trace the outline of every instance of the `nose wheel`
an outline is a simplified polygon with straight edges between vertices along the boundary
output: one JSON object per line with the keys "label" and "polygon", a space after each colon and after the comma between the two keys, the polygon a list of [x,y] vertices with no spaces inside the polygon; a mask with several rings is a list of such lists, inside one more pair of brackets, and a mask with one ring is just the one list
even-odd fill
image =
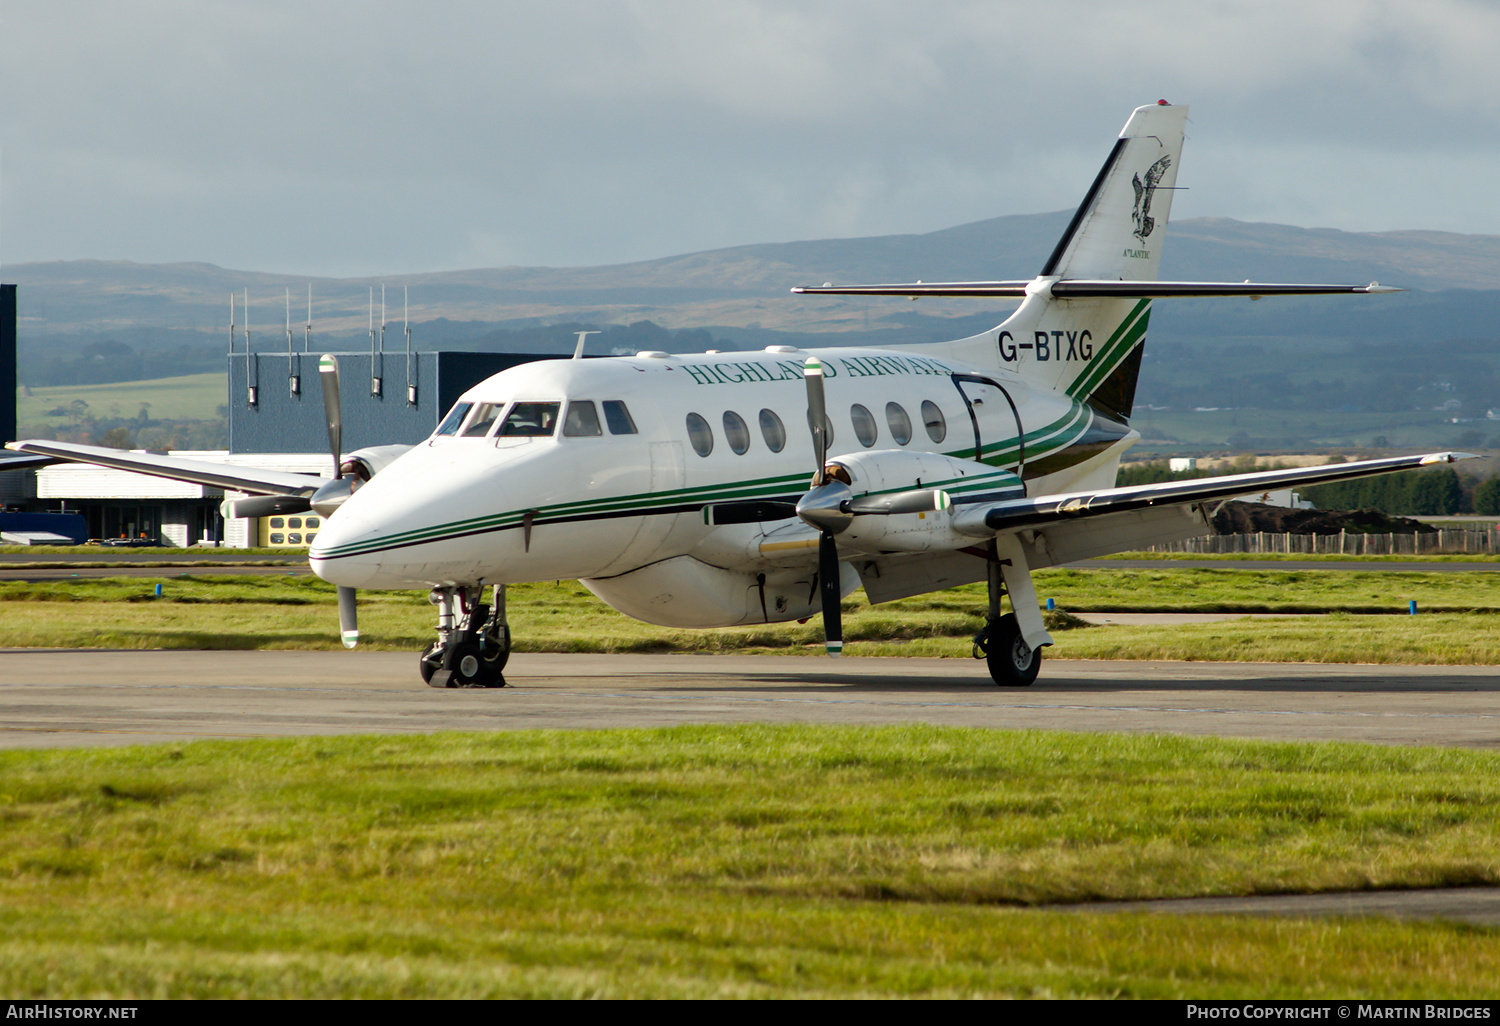
{"label": "nose wheel", "polygon": [[439,608],[438,639],[421,654],[418,668],[425,684],[435,688],[498,688],[507,686],[502,672],[510,655],[511,637],[505,618],[504,585],[496,585],[492,604],[478,602],[483,588],[435,588],[430,598]]}

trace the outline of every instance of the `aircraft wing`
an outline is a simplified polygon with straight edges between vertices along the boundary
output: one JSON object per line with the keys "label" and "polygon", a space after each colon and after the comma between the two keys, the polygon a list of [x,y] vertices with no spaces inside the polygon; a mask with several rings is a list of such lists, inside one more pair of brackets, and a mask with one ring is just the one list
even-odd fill
{"label": "aircraft wing", "polygon": [[1296,468],[1006,500],[967,508],[955,515],[955,528],[967,532],[997,533],[1145,510],[1154,507],[1180,507],[1225,500],[1244,494],[1298,486],[1308,486],[1427,467],[1480,457],[1474,454],[1446,452],[1301,468]]}
{"label": "aircraft wing", "polygon": [[[25,440],[8,443],[6,448],[49,458],[48,463],[58,460],[87,463],[159,477],[257,494],[310,497],[327,479],[304,474],[186,459],[147,453],[130,452],[104,447],[47,440]],[[8,469],[8,464],[0,464],[0,469]]]}

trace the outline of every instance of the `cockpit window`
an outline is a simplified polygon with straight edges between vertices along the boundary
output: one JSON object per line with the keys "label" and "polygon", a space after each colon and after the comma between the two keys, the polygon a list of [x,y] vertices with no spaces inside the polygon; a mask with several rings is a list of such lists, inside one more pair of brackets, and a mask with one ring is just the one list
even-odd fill
{"label": "cockpit window", "polygon": [[550,436],[554,433],[561,404],[557,402],[517,402],[511,409],[500,429],[500,436]]}
{"label": "cockpit window", "polygon": [[504,408],[503,404],[484,403],[480,405],[466,426],[462,433],[464,437],[482,437],[488,434],[490,429]]}
{"label": "cockpit window", "polygon": [[444,419],[436,431],[436,435],[454,435],[467,414],[474,404],[466,402],[461,402],[456,404]]}
{"label": "cockpit window", "polygon": [[624,402],[616,400],[607,400],[603,402],[606,421],[612,435],[637,434],[637,428]]}
{"label": "cockpit window", "polygon": [[602,431],[595,404],[591,401],[571,400],[568,405],[563,431],[564,436],[572,437],[593,436],[601,435]]}

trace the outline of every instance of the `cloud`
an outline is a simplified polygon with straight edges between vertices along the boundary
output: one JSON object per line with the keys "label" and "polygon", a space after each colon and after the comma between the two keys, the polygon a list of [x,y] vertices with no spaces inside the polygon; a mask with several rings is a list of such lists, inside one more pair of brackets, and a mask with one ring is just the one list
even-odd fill
{"label": "cloud", "polygon": [[1132,107],[1162,97],[1194,106],[1178,216],[1217,215],[1362,229],[1416,227],[1500,233],[1500,210],[1484,182],[1500,147],[1500,71],[1486,50],[1500,34],[1500,8],[1467,0],[1202,3],[857,2],[761,0],[509,3],[471,1],[327,3],[145,0],[130,3],[13,0],[0,15],[1,261],[98,257],[209,262],[301,273],[396,273],[494,263],[596,264],[758,241],[934,230],[983,217],[1065,208],[1076,203]]}

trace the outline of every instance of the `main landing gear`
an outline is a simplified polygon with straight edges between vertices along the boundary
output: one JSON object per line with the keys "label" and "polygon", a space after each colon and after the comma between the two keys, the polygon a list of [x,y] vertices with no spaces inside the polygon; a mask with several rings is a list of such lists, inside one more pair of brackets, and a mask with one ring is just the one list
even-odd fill
{"label": "main landing gear", "polygon": [[494,585],[492,603],[483,603],[483,585],[470,587],[434,588],[428,599],[440,609],[437,627],[438,639],[420,656],[420,672],[425,683],[434,688],[498,688],[507,686],[502,672],[510,655],[511,637],[505,614],[505,585]]}
{"label": "main landing gear", "polygon": [[[1001,599],[1007,592],[1004,569],[1010,563],[1001,559],[993,541],[989,547],[988,570],[988,607],[985,626],[974,639],[974,658],[984,658],[995,685],[1022,687],[1031,685],[1038,677],[1041,660],[1041,649],[1032,647],[1024,640],[1016,612],[1001,615]],[[1016,598],[1013,594],[1012,607],[1017,608]]]}

